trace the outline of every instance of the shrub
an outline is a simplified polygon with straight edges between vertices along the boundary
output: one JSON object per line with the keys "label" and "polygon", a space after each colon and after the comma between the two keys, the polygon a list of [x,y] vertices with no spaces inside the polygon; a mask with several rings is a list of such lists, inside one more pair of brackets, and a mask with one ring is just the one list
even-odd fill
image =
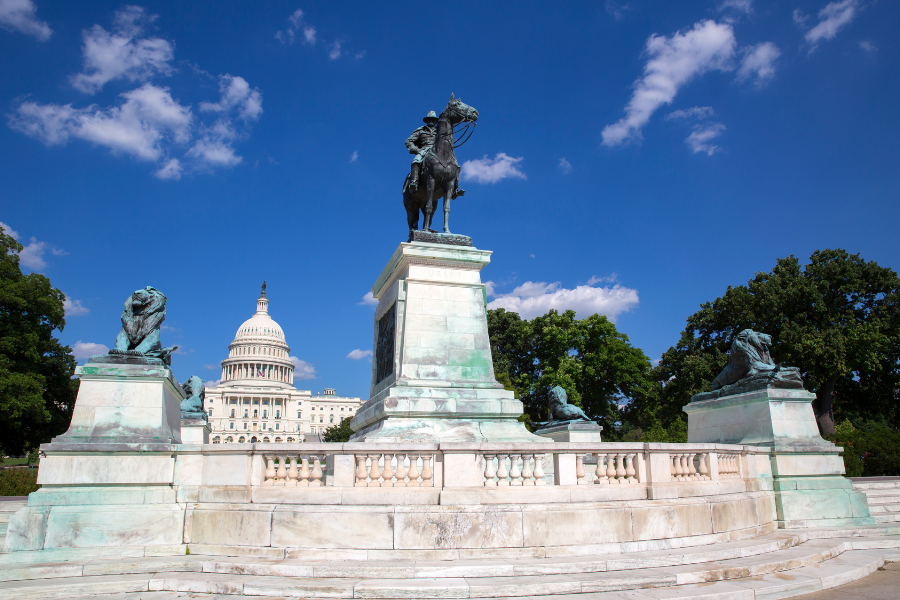
{"label": "shrub", "polygon": [[37,490],[41,487],[36,483],[38,470],[37,469],[19,468],[8,468],[0,470],[0,496],[25,496]]}
{"label": "shrub", "polygon": [[900,475],[900,433],[883,422],[866,421],[854,426],[848,419],[837,424],[835,434],[825,437],[844,449],[844,459],[846,474],[851,477],[894,476]]}

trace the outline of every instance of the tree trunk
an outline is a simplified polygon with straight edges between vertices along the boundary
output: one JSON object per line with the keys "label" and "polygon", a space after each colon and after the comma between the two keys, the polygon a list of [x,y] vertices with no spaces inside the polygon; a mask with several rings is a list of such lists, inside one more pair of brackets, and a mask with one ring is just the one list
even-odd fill
{"label": "tree trunk", "polygon": [[827,380],[819,389],[817,393],[817,399],[813,404],[820,435],[828,435],[835,433],[835,427],[833,413],[833,392],[838,377],[832,377]]}

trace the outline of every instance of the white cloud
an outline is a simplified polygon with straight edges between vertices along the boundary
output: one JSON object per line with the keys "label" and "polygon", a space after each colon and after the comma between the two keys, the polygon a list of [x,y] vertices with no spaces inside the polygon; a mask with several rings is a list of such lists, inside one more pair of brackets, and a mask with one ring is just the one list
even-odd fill
{"label": "white cloud", "polygon": [[179,180],[181,177],[183,169],[178,158],[172,158],[165,162],[154,174],[157,178],[165,180]]}
{"label": "white cloud", "polygon": [[635,82],[635,90],[625,110],[627,114],[617,122],[604,128],[602,134],[604,146],[617,146],[629,140],[641,140],[641,130],[647,123],[654,112],[661,106],[672,102],[680,88],[695,77],[711,70],[732,70],[731,61],[735,52],[736,43],[732,27],[727,24],[721,24],[711,20],[697,22],[689,31],[680,31],[669,37],[652,34],[646,44],[645,52],[648,56],[643,77]]}
{"label": "white cloud", "polygon": [[316,40],[316,28],[303,21],[303,11],[298,9],[288,17],[289,25],[285,30],[276,32],[275,38],[284,44],[294,44],[297,32],[302,30],[303,39],[305,44],[314,45]]}
{"label": "white cloud", "polygon": [[369,291],[362,297],[362,301],[356,304],[362,305],[375,306],[379,303],[378,299],[374,297],[373,292]]}
{"label": "white cloud", "polygon": [[156,19],[156,15],[148,15],[142,7],[127,6],[115,13],[113,32],[109,32],[99,25],[83,32],[83,72],[73,76],[70,81],[77,90],[92,94],[97,92],[108,82],[121,77],[130,81],[144,81],[156,75],[171,75],[174,71],[170,64],[174,57],[173,47],[169,42],[157,37],[142,37],[144,27]]}
{"label": "white cloud", "polygon": [[208,370],[218,370],[222,367],[220,365],[212,364],[203,364],[204,368]]}
{"label": "white cloud", "polygon": [[28,35],[32,35],[40,41],[47,41],[53,33],[48,24],[36,18],[36,7],[32,0],[0,0],[0,27],[9,30],[14,30]]}
{"label": "white cloud", "polygon": [[495,290],[496,284],[492,281],[486,281],[483,283],[485,288],[485,292],[488,297],[491,297],[495,295]]}
{"label": "white cloud", "polygon": [[294,365],[294,379],[316,379],[316,372],[315,367],[311,364],[294,356],[290,356],[289,359]]}
{"label": "white cloud", "polygon": [[535,258],[535,254],[531,253],[533,254],[529,254],[530,259],[531,258]]}
{"label": "white cloud", "polygon": [[243,159],[235,153],[235,151],[225,139],[218,138],[214,137],[205,137],[195,142],[187,153],[187,156],[197,159],[199,163],[207,165],[211,167],[227,167],[234,166],[241,163]]}
{"label": "white cloud", "polygon": [[64,308],[65,316],[78,316],[90,313],[90,309],[82,305],[80,300],[67,298],[64,301]]}
{"label": "white cloud", "polygon": [[22,244],[21,235],[5,223],[0,222],[0,227],[2,227],[6,235],[13,237],[23,245],[22,251],[18,253],[20,265],[34,271],[39,272],[48,266],[44,256],[48,251],[57,256],[63,256],[69,254],[64,250],[53,246],[45,242],[37,240],[35,237],[31,237],[28,244]]}
{"label": "white cloud", "polygon": [[710,123],[704,125],[695,127],[694,131],[685,139],[685,143],[689,146],[694,153],[704,152],[710,156],[722,149],[720,147],[711,143],[713,139],[719,137],[726,128],[724,124],[720,123]]}
{"label": "white cloud", "polygon": [[709,106],[705,106],[701,107],[692,107],[685,109],[678,110],[668,113],[665,118],[667,120],[677,119],[694,120],[694,119],[699,120],[709,118],[715,115],[715,112],[713,108]]}
{"label": "white cloud", "polygon": [[207,388],[213,388],[217,386],[221,381],[221,377],[220,379],[214,380],[209,380],[204,382],[204,387]]}
{"label": "white cloud", "polygon": [[514,178],[527,179],[526,175],[517,166],[523,161],[524,157],[515,158],[500,152],[492,159],[486,155],[481,159],[465,161],[461,167],[461,173],[464,180],[473,180],[479,183],[488,183],[492,184],[507,178]]}
{"label": "white cloud", "polygon": [[567,160],[568,159],[564,157],[560,159],[558,165],[559,170],[565,175],[571,174],[573,169],[571,163]]}
{"label": "white cloud", "polygon": [[173,99],[167,88],[160,88],[148,83],[141,87],[119,95],[126,100],[121,105],[102,109],[94,105],[81,109],[75,109],[70,105],[47,104],[41,105],[34,102],[23,102],[9,118],[9,126],[48,145],[65,144],[70,136],[83,139],[108,148],[115,152],[122,152],[142,160],[157,161],[163,154],[161,144],[167,137],[176,142],[185,143],[190,137],[190,129],[192,118],[190,107],[183,106]]}
{"label": "white cloud", "polygon": [[76,360],[84,360],[96,355],[108,354],[109,348],[102,344],[79,341],[76,342],[73,348],[73,355]]}
{"label": "white cloud", "polygon": [[803,25],[808,21],[808,16],[802,11],[798,8],[793,11],[792,16],[794,22],[798,25]]}
{"label": "white cloud", "polygon": [[752,4],[752,0],[723,0],[718,4],[717,9],[720,11],[732,10],[746,14],[751,14],[753,11]]}
{"label": "white cloud", "polygon": [[342,40],[335,40],[329,47],[329,59],[334,60],[338,59],[342,54]]}
{"label": "white cloud", "polygon": [[355,360],[360,360],[364,358],[371,357],[373,353],[371,350],[354,349],[345,357]]}
{"label": "white cloud", "polygon": [[5,234],[14,238],[18,240],[20,236],[18,232],[13,229],[7,224],[3,222],[0,222],[0,226]]}
{"label": "white cloud", "polygon": [[878,50],[877,46],[872,42],[867,40],[863,40],[859,42],[860,48],[866,52],[872,54],[877,52]]}
{"label": "white cloud", "polygon": [[[822,40],[830,40],[835,38],[840,29],[849,24],[855,18],[857,10],[861,8],[860,0],[842,0],[829,3],[818,12],[819,22],[805,34],[806,41],[812,45],[811,52],[815,49],[818,42]],[[805,17],[796,9],[794,15],[795,22],[804,23]]]}
{"label": "white cloud", "polygon": [[217,103],[200,102],[199,107],[201,111],[221,113],[226,113],[232,110],[236,110],[240,118],[246,121],[256,121],[263,111],[261,93],[258,88],[251,89],[249,84],[243,77],[227,74],[220,76],[220,99]]}
{"label": "white cloud", "polygon": [[614,322],[618,315],[631,309],[639,303],[638,291],[617,285],[610,287],[593,287],[589,285],[578,286],[574,289],[562,288],[560,282],[550,283],[529,281],[513,289],[512,293],[499,295],[488,305],[488,309],[504,308],[509,311],[516,312],[524,319],[529,319],[546,314],[551,308],[559,311],[574,310],[580,319],[595,313],[602,314]]}
{"label": "white cloud", "polygon": [[738,68],[736,76],[739,81],[743,81],[755,76],[755,83],[759,88],[772,79],[775,73],[774,64],[781,54],[780,50],[771,42],[765,42],[742,49],[744,55]]}
{"label": "white cloud", "polygon": [[613,0],[606,0],[605,7],[606,12],[617,21],[624,20],[626,11],[633,9],[628,3],[620,3]]}
{"label": "white cloud", "polygon": [[358,151],[354,151],[351,156],[349,162],[352,163],[356,162],[358,159]]}
{"label": "white cloud", "polygon": [[618,274],[614,272],[608,276],[591,276],[587,282],[587,286],[593,286],[599,283],[615,283],[618,279]]}

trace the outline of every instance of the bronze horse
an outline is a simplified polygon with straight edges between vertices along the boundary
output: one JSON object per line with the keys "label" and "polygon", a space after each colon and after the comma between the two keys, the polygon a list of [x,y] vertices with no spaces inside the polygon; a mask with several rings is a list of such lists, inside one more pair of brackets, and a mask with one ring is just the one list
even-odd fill
{"label": "bronze horse", "polygon": [[454,152],[453,127],[460,123],[478,121],[478,111],[452,96],[447,107],[440,113],[435,142],[423,160],[417,191],[413,194],[409,190],[409,174],[407,174],[403,187],[403,202],[407,212],[410,234],[418,229],[419,211],[423,213],[424,218],[422,230],[434,232],[431,228],[433,214],[438,199],[443,196],[444,224],[443,229],[444,233],[450,233],[449,224],[449,216],[451,200],[457,197],[460,168],[456,160]]}

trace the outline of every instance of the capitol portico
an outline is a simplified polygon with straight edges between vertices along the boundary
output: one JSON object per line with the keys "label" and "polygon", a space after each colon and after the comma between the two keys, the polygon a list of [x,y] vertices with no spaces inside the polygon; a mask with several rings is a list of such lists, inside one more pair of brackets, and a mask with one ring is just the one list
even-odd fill
{"label": "capitol portico", "polygon": [[363,402],[358,398],[336,396],[334,389],[325,389],[323,395],[313,396],[311,391],[296,389],[293,384],[294,366],[283,330],[268,314],[268,301],[264,287],[257,303],[256,313],[241,325],[229,347],[228,358],[222,361],[221,381],[216,387],[207,388],[205,405],[211,430],[210,439],[212,443],[303,442],[309,434],[320,434],[346,417],[354,415]]}

